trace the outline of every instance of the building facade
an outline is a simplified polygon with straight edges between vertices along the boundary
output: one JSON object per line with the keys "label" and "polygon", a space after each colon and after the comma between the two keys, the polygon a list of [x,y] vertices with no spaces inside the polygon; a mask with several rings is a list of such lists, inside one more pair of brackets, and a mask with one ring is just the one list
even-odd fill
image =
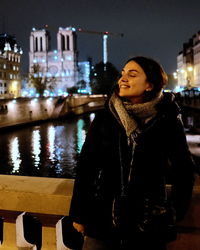
{"label": "building facade", "polygon": [[174,74],[174,77],[177,78],[178,85],[185,88],[200,87],[200,31],[199,31],[190,38],[188,42],[183,44],[183,49],[179,54],[177,57],[177,70]]}
{"label": "building facade", "polygon": [[15,98],[20,96],[21,92],[21,87],[20,70],[20,66],[22,51],[22,49],[17,45],[15,37],[7,34],[0,34],[0,98]]}
{"label": "building facade", "polygon": [[[39,65],[39,70],[38,75],[43,77],[47,77],[50,83],[53,77],[55,81],[54,91],[56,95],[60,93],[66,92],[68,88],[72,87],[79,81],[85,79],[89,79],[89,75],[85,77],[85,71],[83,72],[82,68],[87,68],[87,62],[83,62],[79,65],[81,65],[81,74],[80,74],[77,49],[77,38],[76,34],[75,29],[71,27],[65,28],[59,28],[57,35],[57,49],[53,50],[50,50],[50,36],[49,32],[45,29],[35,30],[37,29],[33,28],[30,37],[29,67],[29,72],[33,74],[34,65]],[[85,66],[82,65],[85,64]]]}

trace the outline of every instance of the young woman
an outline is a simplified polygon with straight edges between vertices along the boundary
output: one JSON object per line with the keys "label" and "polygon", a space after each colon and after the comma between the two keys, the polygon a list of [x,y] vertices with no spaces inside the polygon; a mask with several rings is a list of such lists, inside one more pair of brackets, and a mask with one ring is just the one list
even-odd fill
{"label": "young woman", "polygon": [[164,250],[168,242],[176,239],[175,223],[183,218],[186,213],[190,203],[194,179],[194,164],[187,144],[183,126],[180,116],[180,110],[171,93],[164,93],[163,88],[167,83],[167,76],[160,65],[154,60],[146,57],[133,57],[126,63],[116,88],[106,102],[104,110],[98,112],[89,130],[79,159],[70,212],[75,229],[85,235],[83,250],[100,250],[122,249],[127,250],[131,249],[140,250],[152,249],[157,250]]}

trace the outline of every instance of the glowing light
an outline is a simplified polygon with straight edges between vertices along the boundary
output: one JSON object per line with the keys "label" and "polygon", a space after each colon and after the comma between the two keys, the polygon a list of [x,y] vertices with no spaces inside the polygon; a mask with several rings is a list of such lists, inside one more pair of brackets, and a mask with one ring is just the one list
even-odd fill
{"label": "glowing light", "polygon": [[28,96],[28,91],[24,91],[26,90],[22,91],[22,95],[23,97]]}
{"label": "glowing light", "polygon": [[89,117],[90,117],[90,121],[92,122],[95,117],[95,113],[91,113]]}
{"label": "glowing light", "polygon": [[54,60],[57,60],[58,58],[58,56],[54,56]]}
{"label": "glowing light", "polygon": [[179,92],[183,91],[184,89],[184,87],[180,86],[176,86],[174,90],[176,93]]}
{"label": "glowing light", "polygon": [[49,104],[52,102],[53,98],[51,97],[49,98],[45,101]]}
{"label": "glowing light", "polygon": [[37,104],[38,100],[37,98],[33,98],[35,99],[31,100],[31,105],[33,105]]}
{"label": "glowing light", "polygon": [[190,72],[194,71],[193,70],[193,67],[191,66],[190,66],[186,69]]}
{"label": "glowing light", "polygon": [[47,97],[48,95],[49,97],[50,93],[48,90],[44,90],[44,92],[43,96]]}
{"label": "glowing light", "polygon": [[51,126],[48,128],[48,140],[49,144],[48,142],[49,155],[50,153],[49,158],[52,162],[53,161],[55,157],[55,152],[54,154],[55,150],[55,127]]}
{"label": "glowing light", "polygon": [[72,56],[66,56],[66,60],[72,60]]}
{"label": "glowing light", "polygon": [[177,79],[177,75],[178,76],[176,71],[175,73],[174,71],[173,75],[175,79]]}
{"label": "glowing light", "polygon": [[11,141],[9,147],[12,163],[14,167],[13,168],[12,172],[15,173],[13,172],[18,172],[18,171],[20,167],[21,161],[22,163],[21,156],[19,150],[19,141],[17,137],[16,137],[12,140]]}
{"label": "glowing light", "polygon": [[35,168],[36,166],[37,168],[40,162],[41,145],[40,143],[41,141],[40,131],[38,130],[34,130],[33,133],[32,138],[32,142],[33,154]]}
{"label": "glowing light", "polygon": [[80,152],[82,148],[83,144],[85,140],[86,135],[86,131],[82,128],[84,128],[84,121],[85,120],[81,119],[77,122],[77,151]]}
{"label": "glowing light", "polygon": [[35,91],[32,89],[29,91],[29,97],[35,96],[34,95]]}

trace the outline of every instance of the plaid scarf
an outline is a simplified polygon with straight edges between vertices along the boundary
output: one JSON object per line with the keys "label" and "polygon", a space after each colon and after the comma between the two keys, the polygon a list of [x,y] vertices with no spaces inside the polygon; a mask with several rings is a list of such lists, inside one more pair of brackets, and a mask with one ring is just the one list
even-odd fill
{"label": "plaid scarf", "polygon": [[126,132],[127,137],[129,138],[133,132],[137,129],[141,130],[140,129],[140,124],[144,124],[151,120],[157,114],[156,105],[161,100],[163,96],[162,92],[160,92],[155,98],[148,102],[136,104],[132,104],[132,103],[128,101],[124,101],[115,93],[113,93],[109,101],[109,107],[111,111],[119,122],[121,123],[124,128]]}

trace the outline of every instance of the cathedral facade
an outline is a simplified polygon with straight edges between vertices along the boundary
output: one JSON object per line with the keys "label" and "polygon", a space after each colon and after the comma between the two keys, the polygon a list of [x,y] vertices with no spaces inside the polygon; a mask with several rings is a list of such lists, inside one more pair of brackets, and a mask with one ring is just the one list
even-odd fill
{"label": "cathedral facade", "polygon": [[[59,92],[66,92],[68,88],[73,87],[77,82],[81,80],[79,73],[77,50],[77,38],[75,29],[71,27],[66,28],[59,28],[57,35],[57,49],[53,50],[50,50],[50,37],[49,32],[45,29],[35,30],[37,29],[33,28],[30,37],[29,67],[29,72],[33,74],[34,65],[38,65],[40,70],[37,72],[39,77],[47,77],[50,82],[53,77],[56,85],[55,89],[56,95]],[[89,81],[89,74],[88,79]]]}

